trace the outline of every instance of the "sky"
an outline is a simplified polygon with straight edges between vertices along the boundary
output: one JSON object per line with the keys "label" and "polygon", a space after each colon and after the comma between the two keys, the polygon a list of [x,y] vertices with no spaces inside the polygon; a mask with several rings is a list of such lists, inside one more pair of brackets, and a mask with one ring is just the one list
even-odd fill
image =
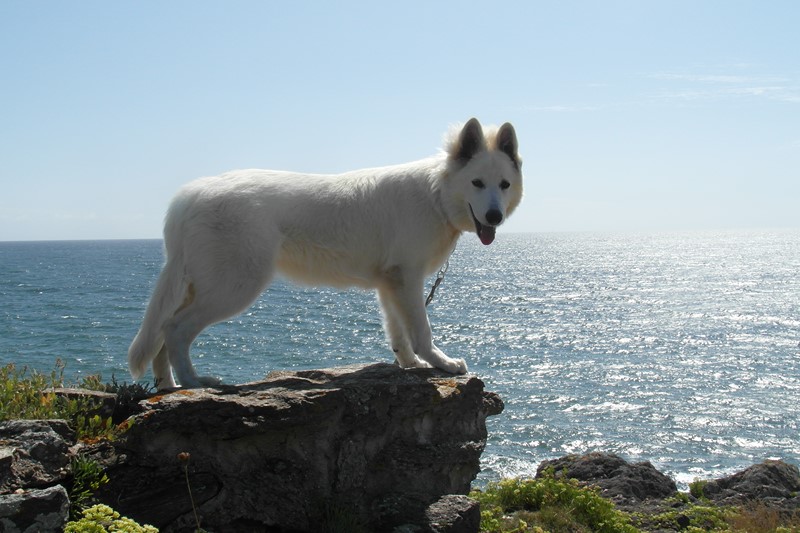
{"label": "sky", "polygon": [[524,162],[525,199],[501,230],[511,232],[716,230],[720,229],[800,228],[800,2],[713,0],[426,2],[187,1],[83,2],[0,0],[0,241],[29,240],[160,238],[166,207],[179,186],[193,179],[239,168],[263,168],[328,173],[411,161],[436,154],[447,129],[474,116],[485,124],[513,123]]}

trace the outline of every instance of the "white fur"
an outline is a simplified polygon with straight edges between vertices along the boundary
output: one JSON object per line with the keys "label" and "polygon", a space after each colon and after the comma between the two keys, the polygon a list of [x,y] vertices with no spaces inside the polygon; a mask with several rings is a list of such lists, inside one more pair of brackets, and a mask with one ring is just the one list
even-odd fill
{"label": "white fur", "polygon": [[399,364],[404,368],[433,366],[451,373],[466,373],[465,360],[450,358],[434,345],[424,303],[424,280],[446,261],[462,231],[476,232],[486,245],[494,238],[494,230],[516,207],[522,198],[522,177],[515,133],[510,123],[484,133],[478,121],[473,118],[449,138],[443,155],[407,164],[356,171],[334,176],[260,170],[243,170],[193,181],[177,192],[166,217],[164,240],[167,260],[159,278],[140,329],[129,350],[129,367],[135,379],[142,376],[151,362],[158,388],[174,388],[173,370],[182,387],[214,385],[217,379],[197,376],[189,357],[190,344],[205,327],[229,318],[247,309],[271,281],[276,271],[300,283],[376,288],[383,311],[386,333]]}

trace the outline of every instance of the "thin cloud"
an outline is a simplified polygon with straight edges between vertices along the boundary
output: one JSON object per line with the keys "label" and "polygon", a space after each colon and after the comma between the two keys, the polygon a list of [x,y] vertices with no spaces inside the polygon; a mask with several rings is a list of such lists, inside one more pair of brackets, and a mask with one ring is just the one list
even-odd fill
{"label": "thin cloud", "polygon": [[[709,74],[692,72],[662,72],[640,75],[637,81],[650,80],[647,84],[627,83],[631,90],[627,98],[622,94],[616,94],[618,101],[604,101],[600,103],[562,103],[546,105],[525,105],[520,108],[521,112],[534,113],[567,114],[595,112],[634,107],[646,108],[655,104],[669,102],[696,103],[719,101],[730,101],[746,99],[788,103],[792,104],[800,103],[800,84],[789,78],[776,76],[758,76],[713,72]],[[590,83],[584,86],[590,89],[615,87],[620,88],[624,84]],[[591,101],[593,96],[584,95],[583,101]],[[741,67],[753,68],[745,65]]]}
{"label": "thin cloud", "polygon": [[788,103],[800,103],[800,88],[781,86],[742,86],[744,87],[701,89],[683,89],[671,90],[665,89],[655,93],[654,97],[658,99],[691,101],[732,99],[739,98],[759,98]]}
{"label": "thin cloud", "polygon": [[581,105],[550,105],[548,106],[525,106],[522,111],[531,112],[568,113],[595,111],[601,108],[597,106]]}
{"label": "thin cloud", "polygon": [[734,74],[715,73],[711,74],[704,73],[700,74],[696,73],[678,72],[657,72],[649,75],[648,77],[654,79],[672,81],[677,81],[710,84],[784,84],[791,81],[788,78],[775,76],[757,76]]}
{"label": "thin cloud", "polygon": [[662,80],[698,82],[707,83],[745,83],[753,80],[751,78],[742,76],[730,75],[707,75],[685,74],[663,73],[657,73],[649,76],[650,78]]}
{"label": "thin cloud", "polygon": [[668,82],[680,83],[683,87],[673,88],[663,87],[654,94],[657,99],[690,101],[731,99],[738,98],[758,98],[781,102],[796,103],[800,102],[800,87],[791,80],[784,77],[770,76],[749,76],[734,74],[707,74],[663,72],[648,75],[648,78]]}
{"label": "thin cloud", "polygon": [[738,75],[732,74],[699,74],[677,73],[666,73],[662,72],[649,75],[648,77],[654,79],[672,81],[680,81],[709,84],[762,84],[769,83],[773,84],[790,82],[789,78],[772,76],[766,77]]}

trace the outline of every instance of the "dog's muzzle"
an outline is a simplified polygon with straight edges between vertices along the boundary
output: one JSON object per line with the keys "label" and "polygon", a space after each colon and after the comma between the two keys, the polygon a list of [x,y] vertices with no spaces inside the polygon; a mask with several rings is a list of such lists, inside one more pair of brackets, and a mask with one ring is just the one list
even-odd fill
{"label": "dog's muzzle", "polygon": [[480,222],[475,215],[470,203],[470,211],[476,228],[476,232],[482,244],[487,245],[491,244],[495,238],[496,230],[496,226],[502,222],[503,216],[499,210],[495,209],[491,209],[484,215],[487,222],[486,226]]}

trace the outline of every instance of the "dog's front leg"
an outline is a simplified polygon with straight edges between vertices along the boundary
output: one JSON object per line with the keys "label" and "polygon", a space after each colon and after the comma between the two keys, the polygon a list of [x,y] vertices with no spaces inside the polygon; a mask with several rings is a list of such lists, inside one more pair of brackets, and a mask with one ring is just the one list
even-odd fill
{"label": "dog's front leg", "polygon": [[422,360],[415,354],[406,331],[405,321],[401,317],[400,309],[397,307],[395,295],[392,290],[379,289],[378,294],[383,313],[385,331],[392,350],[395,355],[398,364],[403,368],[431,368],[430,364]]}
{"label": "dog's front leg", "polygon": [[397,311],[397,315],[405,327],[405,337],[410,344],[413,352],[421,359],[432,366],[453,374],[463,374],[467,372],[467,367],[464,359],[454,359],[449,357],[436,347],[432,339],[432,333],[426,310],[423,296],[424,288],[424,278],[420,276],[410,277],[405,276],[401,282],[386,289],[388,297]]}

